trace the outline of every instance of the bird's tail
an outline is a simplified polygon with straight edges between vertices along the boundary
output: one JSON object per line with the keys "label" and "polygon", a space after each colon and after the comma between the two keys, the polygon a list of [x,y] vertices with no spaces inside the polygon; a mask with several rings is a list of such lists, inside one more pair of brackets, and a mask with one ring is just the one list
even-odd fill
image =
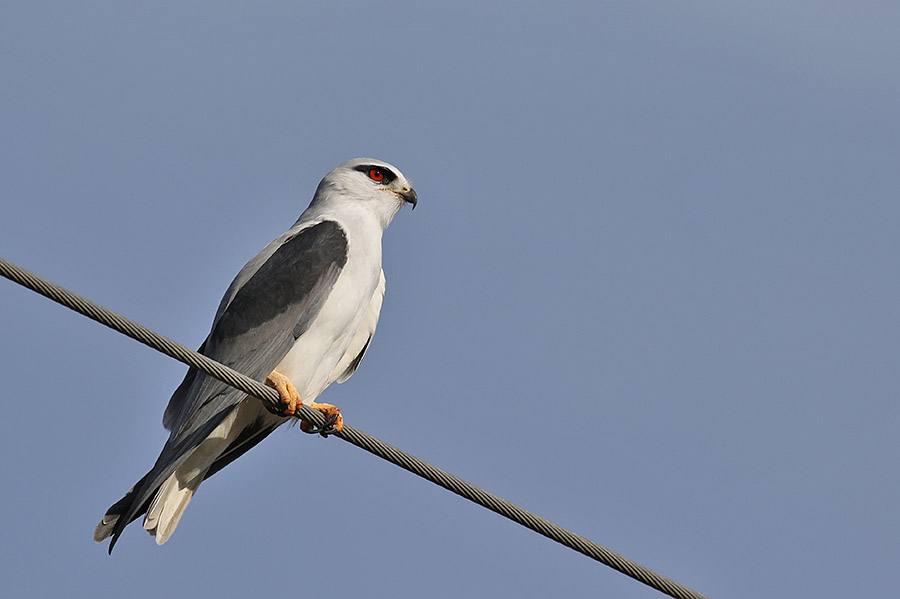
{"label": "bird's tail", "polygon": [[[214,474],[254,446],[286,420],[270,414],[256,402],[245,402],[247,412],[234,424],[241,410],[232,411],[233,416],[223,421],[227,426],[221,429],[218,425],[196,448],[184,453],[182,459],[176,466],[169,461],[163,461],[174,466],[173,470],[163,470],[157,465],[121,499],[110,507],[95,529],[93,539],[99,543],[112,536],[109,552],[125,526],[146,513],[143,526],[150,534],[155,536],[157,544],[162,545],[168,540],[176,528],[188,504],[202,481]],[[128,518],[128,522],[121,522],[122,517]]]}
{"label": "bird's tail", "polygon": [[[114,534],[114,530],[122,515],[129,511],[132,505],[136,500],[136,491],[142,488],[149,474],[149,473],[125,494],[126,495],[110,507],[97,525],[94,531],[93,536],[94,541],[99,543],[105,540]],[[136,519],[142,515],[146,510],[144,509],[135,514],[132,520]]]}
{"label": "bird's tail", "polygon": [[150,504],[142,527],[153,535],[158,545],[164,544],[175,530],[187,506],[206,473],[205,469],[201,472],[184,480],[178,475],[183,473],[180,468],[163,483]]}
{"label": "bird's tail", "polygon": [[[207,455],[194,460],[193,456],[172,473],[160,486],[143,507],[132,517],[131,522],[146,513],[142,527],[155,537],[157,545],[165,544],[175,530],[186,508],[200,484],[204,479],[211,464]],[[136,497],[135,489],[141,489],[144,479],[138,483],[121,499],[110,507],[95,529],[93,537],[96,542],[101,542],[113,535],[121,517],[131,509]]]}
{"label": "bird's tail", "polygon": [[[162,484],[145,507],[132,517],[131,522],[146,513],[143,526],[151,535],[155,536],[157,545],[162,545],[169,539],[197,488],[204,478],[205,470],[198,475],[192,476],[185,480],[178,474],[185,474],[179,469]],[[136,498],[135,490],[141,487],[142,480],[129,490],[124,497],[110,507],[96,527],[93,534],[94,541],[99,543],[113,535],[117,524],[123,514],[129,511]]]}

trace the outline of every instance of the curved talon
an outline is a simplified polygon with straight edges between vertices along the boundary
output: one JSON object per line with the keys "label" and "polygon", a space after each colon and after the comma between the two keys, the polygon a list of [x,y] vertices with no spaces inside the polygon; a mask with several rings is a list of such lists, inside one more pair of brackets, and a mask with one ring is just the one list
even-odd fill
{"label": "curved talon", "polygon": [[334,426],[338,419],[338,414],[334,414],[328,418],[323,426],[319,428],[305,420],[301,420],[300,427],[302,431],[308,434],[318,434],[326,439],[331,434],[339,432],[339,430]]}

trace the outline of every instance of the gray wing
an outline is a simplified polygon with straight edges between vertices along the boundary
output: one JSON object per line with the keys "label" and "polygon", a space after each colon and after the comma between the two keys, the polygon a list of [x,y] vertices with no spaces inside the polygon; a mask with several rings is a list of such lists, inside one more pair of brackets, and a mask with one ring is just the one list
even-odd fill
{"label": "gray wing", "polygon": [[[347,259],[348,243],[344,230],[335,221],[322,221],[299,231],[290,231],[263,250],[238,275],[223,299],[209,335],[200,349],[202,353],[256,380],[263,380],[285,356],[299,336],[305,332],[326,301]],[[143,512],[153,493],[246,395],[204,374],[191,369],[173,395],[164,415],[164,424],[170,431],[170,436],[154,467],[131,492],[131,504],[118,520],[113,531],[113,544],[126,525]],[[227,459],[226,464],[248,449],[245,438],[240,444],[243,450]]]}

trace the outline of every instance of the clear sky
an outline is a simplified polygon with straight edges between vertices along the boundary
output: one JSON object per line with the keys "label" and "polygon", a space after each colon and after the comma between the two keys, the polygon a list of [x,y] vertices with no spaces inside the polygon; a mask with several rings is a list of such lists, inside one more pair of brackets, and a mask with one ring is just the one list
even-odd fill
{"label": "clear sky", "polygon": [[[400,213],[384,237],[387,297],[373,345],[355,377],[321,396],[342,408],[346,421],[712,597],[890,597],[900,584],[898,392],[900,388],[900,6],[895,2],[764,2],[306,2],[6,2],[0,10],[0,255],[193,347],[204,339],[222,292],[247,259],[294,222],[325,172],[347,159],[366,155],[394,163],[416,184],[420,206]],[[185,367],[11,283],[0,281],[0,373],[4,382],[0,436],[0,580],[9,597],[309,596],[350,597],[657,597],[661,594],[342,442],[310,437],[286,427],[203,485],[169,544],[158,548],[138,524],[129,526],[111,558],[90,537],[98,518],[153,464],[165,438],[161,414]]]}

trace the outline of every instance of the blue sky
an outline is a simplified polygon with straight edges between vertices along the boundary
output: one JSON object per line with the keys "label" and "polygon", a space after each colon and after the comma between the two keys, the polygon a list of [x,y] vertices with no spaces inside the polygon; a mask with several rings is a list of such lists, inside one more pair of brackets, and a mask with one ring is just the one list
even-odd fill
{"label": "blue sky", "polygon": [[[900,349],[900,118],[900,7],[886,2],[442,3],[7,2],[0,11],[0,178],[3,182],[0,255],[192,347],[203,341],[222,292],[247,259],[297,219],[324,173],[350,157],[373,156],[394,163],[416,184],[420,207],[400,213],[384,237],[387,297],[372,348],[354,378],[322,395],[341,407],[348,422],[712,597],[885,596],[897,588],[900,539],[897,423]],[[5,383],[0,439],[2,577],[11,597],[328,594],[332,596],[658,597],[659,593],[343,443],[285,428],[203,485],[169,544],[160,548],[135,524],[127,530],[111,558],[89,538],[99,516],[152,465],[165,438],[161,414],[185,367],[8,282],[0,284],[0,371]]]}

